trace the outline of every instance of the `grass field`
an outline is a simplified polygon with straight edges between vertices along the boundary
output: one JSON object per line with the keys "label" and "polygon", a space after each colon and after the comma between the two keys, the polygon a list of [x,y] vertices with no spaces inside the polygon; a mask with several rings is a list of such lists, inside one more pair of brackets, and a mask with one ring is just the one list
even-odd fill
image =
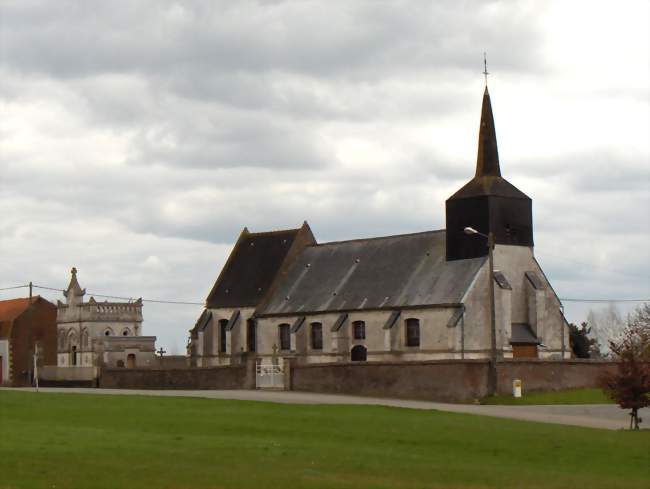
{"label": "grass field", "polygon": [[184,398],[59,394],[0,391],[0,488],[10,488],[336,488],[608,488],[647,488],[650,480],[650,432],[608,431],[449,413],[370,406],[311,406]]}
{"label": "grass field", "polygon": [[605,404],[614,402],[600,389],[571,389],[573,390],[554,391],[526,393],[520,398],[515,398],[510,395],[502,395],[485,398],[481,400],[481,404],[500,405],[541,405],[564,404]]}

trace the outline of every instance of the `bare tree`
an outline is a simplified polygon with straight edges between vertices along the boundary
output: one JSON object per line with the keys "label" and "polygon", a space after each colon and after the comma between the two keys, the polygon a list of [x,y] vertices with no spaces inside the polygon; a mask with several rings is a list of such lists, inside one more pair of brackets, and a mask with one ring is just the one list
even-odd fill
{"label": "bare tree", "polygon": [[630,409],[630,429],[639,429],[639,424],[642,420],[638,416],[639,409],[650,405],[650,303],[645,303],[636,310],[628,319],[628,323],[619,339],[609,340],[609,347],[614,357],[618,360],[617,369],[614,373],[603,376],[602,381],[603,387],[610,397],[617,402],[622,409]]}
{"label": "bare tree", "polygon": [[595,338],[598,346],[604,355],[609,353],[609,342],[619,336],[625,327],[625,320],[615,303],[610,303],[607,307],[602,309],[590,310],[587,317],[587,321],[591,330],[591,337]]}

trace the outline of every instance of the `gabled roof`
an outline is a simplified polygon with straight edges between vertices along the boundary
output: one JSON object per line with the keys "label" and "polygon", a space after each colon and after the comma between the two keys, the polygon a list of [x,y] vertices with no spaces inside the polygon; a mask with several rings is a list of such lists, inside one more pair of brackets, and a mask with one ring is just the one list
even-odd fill
{"label": "gabled roof", "polygon": [[281,271],[284,265],[298,249],[306,244],[316,243],[309,227],[305,221],[302,228],[258,233],[250,233],[246,227],[242,232],[206,301],[206,306],[210,308],[256,306],[267,296],[276,277]]}
{"label": "gabled roof", "polygon": [[[10,336],[12,323],[13,321],[26,311],[30,303],[28,298],[19,298],[0,301],[0,338],[6,338]],[[33,304],[39,301],[50,303],[39,296],[33,296],[31,304]]]}
{"label": "gabled roof", "polygon": [[369,309],[386,309],[416,306],[458,304],[486,257],[465,260],[445,261],[445,230],[412,234],[320,244],[306,247],[294,261],[265,304],[257,311],[259,315],[266,315],[334,311],[347,311]]}

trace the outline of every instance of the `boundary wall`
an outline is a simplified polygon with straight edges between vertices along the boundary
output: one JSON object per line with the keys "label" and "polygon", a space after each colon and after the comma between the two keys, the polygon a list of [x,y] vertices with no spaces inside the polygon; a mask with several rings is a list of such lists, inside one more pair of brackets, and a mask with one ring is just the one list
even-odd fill
{"label": "boundary wall", "polygon": [[[285,372],[284,389],[298,391],[451,402],[472,402],[487,395],[488,360],[447,360],[412,362],[354,362],[318,364],[300,364],[291,358],[284,358]],[[157,369],[153,368],[131,369],[102,369],[98,381],[99,388],[140,389],[255,389],[255,362],[252,357],[240,365],[197,368]],[[588,360],[518,360],[502,360],[497,364],[499,392],[503,394],[511,393],[513,379],[521,379],[524,393],[531,391],[597,387],[600,375],[615,370],[616,362]]]}

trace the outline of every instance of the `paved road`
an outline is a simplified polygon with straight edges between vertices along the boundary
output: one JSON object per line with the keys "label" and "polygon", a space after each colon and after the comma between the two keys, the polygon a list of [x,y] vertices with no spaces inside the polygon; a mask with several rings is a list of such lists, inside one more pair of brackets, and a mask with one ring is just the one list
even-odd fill
{"label": "paved road", "polygon": [[[439,403],[423,401],[390,399],[287,391],[231,390],[130,390],[108,389],[58,388],[41,388],[41,392],[156,396],[179,397],[196,397],[217,399],[247,400],[297,404],[332,404],[377,405],[416,409],[432,409],[445,411],[549,423],[614,430],[629,427],[629,418],[627,412],[614,405],[601,404],[581,405],[491,406]],[[640,415],[650,423],[650,408],[644,408]],[[20,388],[11,390],[33,391],[33,388]],[[0,388],[0,390],[7,390],[11,388]]]}

